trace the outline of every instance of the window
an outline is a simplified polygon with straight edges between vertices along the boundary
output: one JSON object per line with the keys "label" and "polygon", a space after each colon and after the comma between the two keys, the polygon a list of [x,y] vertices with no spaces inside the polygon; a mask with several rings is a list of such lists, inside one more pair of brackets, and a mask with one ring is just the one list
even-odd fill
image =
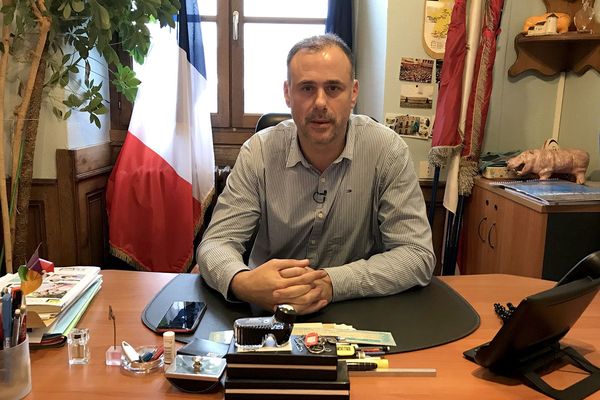
{"label": "window", "polygon": [[[216,160],[218,165],[233,164],[240,144],[252,134],[259,116],[266,112],[289,112],[283,97],[283,83],[286,78],[286,57],[291,46],[304,37],[324,33],[328,6],[328,0],[198,0],[200,14],[207,73],[212,101],[211,111]],[[130,106],[114,92],[111,92],[111,117],[113,125],[112,140],[118,144],[124,139],[130,114]]]}
{"label": "window", "polygon": [[232,0],[228,1],[206,0],[199,0],[199,7],[203,22],[202,27],[207,65],[207,75],[213,91],[213,128],[254,128],[258,117],[265,112],[288,112],[283,96],[283,83],[286,78],[286,56],[291,46],[302,38],[324,32],[327,13],[327,0]]}

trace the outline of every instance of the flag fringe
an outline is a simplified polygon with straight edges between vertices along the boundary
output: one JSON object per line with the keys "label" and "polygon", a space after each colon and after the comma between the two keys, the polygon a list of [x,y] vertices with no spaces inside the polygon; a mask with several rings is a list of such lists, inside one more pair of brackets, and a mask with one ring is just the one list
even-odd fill
{"label": "flag fringe", "polygon": [[456,146],[437,146],[431,148],[428,154],[428,160],[429,164],[435,167],[445,167],[453,155],[462,150],[462,145],[458,145]]}
{"label": "flag fringe", "polygon": [[194,237],[196,237],[202,228],[206,212],[212,201],[215,194],[215,187],[214,184],[212,188],[209,192],[201,202],[201,212],[199,220],[195,222],[194,229]]}
{"label": "flag fringe", "polygon": [[459,195],[464,196],[470,196],[474,182],[474,178],[478,173],[478,163],[461,157],[459,171],[458,187]]}
{"label": "flag fringe", "polygon": [[[160,271],[155,271],[144,267],[142,263],[141,263],[129,254],[123,250],[117,247],[110,242],[109,249],[110,254],[122,260],[135,269],[140,271],[153,272],[162,272]],[[191,265],[192,260],[193,250],[192,253],[184,263],[182,268],[180,272],[185,272],[189,270]],[[164,272],[175,272],[173,271],[161,271]]]}

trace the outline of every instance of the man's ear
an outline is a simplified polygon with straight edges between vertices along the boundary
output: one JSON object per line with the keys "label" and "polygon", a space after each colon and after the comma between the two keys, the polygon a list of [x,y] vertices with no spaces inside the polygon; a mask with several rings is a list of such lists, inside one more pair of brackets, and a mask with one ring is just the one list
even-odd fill
{"label": "man's ear", "polygon": [[284,96],[286,104],[289,107],[291,107],[290,102],[289,84],[287,80],[285,80],[283,85],[284,91]]}
{"label": "man's ear", "polygon": [[359,92],[359,81],[356,79],[354,79],[352,90],[351,100],[352,104],[352,109],[356,104]]}

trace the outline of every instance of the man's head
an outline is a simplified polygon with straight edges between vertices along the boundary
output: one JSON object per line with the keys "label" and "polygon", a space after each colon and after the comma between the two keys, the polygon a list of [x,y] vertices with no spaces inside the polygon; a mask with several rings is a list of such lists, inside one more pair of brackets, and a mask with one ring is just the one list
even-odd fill
{"label": "man's head", "polygon": [[343,149],[348,119],[358,97],[358,82],[354,78],[354,69],[351,51],[339,37],[331,34],[327,34],[304,39],[295,45],[290,51],[287,58],[288,78],[284,85],[284,97],[298,128],[298,136],[304,152],[314,150],[339,150],[337,156]]}

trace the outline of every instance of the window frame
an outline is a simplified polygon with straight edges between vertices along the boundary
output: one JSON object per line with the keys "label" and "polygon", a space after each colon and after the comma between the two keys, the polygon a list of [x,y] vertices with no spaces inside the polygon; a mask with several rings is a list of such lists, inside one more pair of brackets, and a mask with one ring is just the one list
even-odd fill
{"label": "window frame", "polygon": [[[215,159],[217,166],[233,165],[241,144],[253,134],[257,122],[261,114],[244,113],[244,23],[251,23],[320,24],[325,25],[327,18],[245,17],[243,11],[243,0],[231,0],[227,1],[217,1],[217,16],[201,15],[202,22],[215,22],[217,26],[217,78],[219,83],[217,90],[217,112],[211,114]],[[110,84],[110,100],[111,123],[110,135],[114,161],[124,141],[133,108],[133,104],[127,100]],[[131,58],[117,43],[115,47],[123,64],[131,66],[132,62]],[[233,11],[239,11],[238,40],[233,40]]]}

